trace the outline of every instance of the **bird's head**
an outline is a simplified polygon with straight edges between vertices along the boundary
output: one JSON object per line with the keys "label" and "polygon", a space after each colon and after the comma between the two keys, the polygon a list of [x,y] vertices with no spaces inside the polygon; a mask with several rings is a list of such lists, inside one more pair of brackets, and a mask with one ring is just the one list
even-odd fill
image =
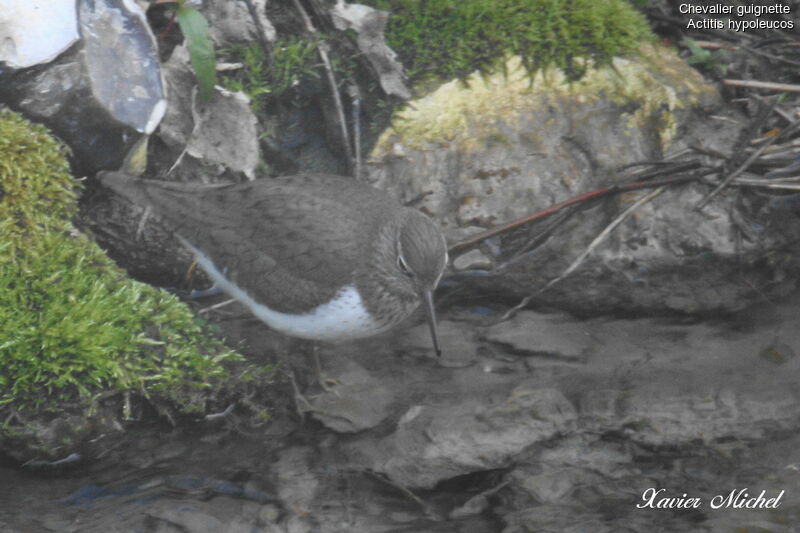
{"label": "bird's head", "polygon": [[382,273],[386,289],[396,298],[415,304],[422,302],[425,307],[436,353],[440,354],[433,301],[433,293],[441,278],[448,261],[447,246],[444,237],[439,229],[431,219],[414,209],[404,209],[400,218],[389,225],[384,233],[385,238],[379,268]]}

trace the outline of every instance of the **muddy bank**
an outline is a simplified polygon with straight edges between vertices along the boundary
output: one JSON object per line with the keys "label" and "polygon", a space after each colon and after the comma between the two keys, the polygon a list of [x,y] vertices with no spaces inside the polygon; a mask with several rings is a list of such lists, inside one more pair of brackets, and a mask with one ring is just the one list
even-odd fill
{"label": "muddy bank", "polygon": [[[173,428],[166,423],[131,427],[124,442],[95,463],[2,468],[0,524],[8,532],[85,531],[445,532],[610,531],[730,531],[736,527],[756,527],[789,532],[800,522],[800,436],[800,403],[796,389],[800,317],[796,303],[768,304],[724,320],[683,323],[661,319],[626,320],[609,318],[586,320],[524,312],[502,325],[486,326],[496,317],[480,309],[453,310],[443,319],[443,344],[448,348],[443,363],[431,356],[424,325],[381,338],[319,350],[327,392],[303,368],[305,347],[292,348],[304,397],[262,428],[237,427],[235,415]],[[221,323],[256,352],[270,342],[264,327],[249,320]],[[746,499],[743,493],[716,509],[711,507],[734,491],[746,491],[751,501],[764,490],[764,499],[781,496],[777,508],[733,508]],[[670,504],[661,498],[694,498],[701,503],[689,509],[661,508]]]}

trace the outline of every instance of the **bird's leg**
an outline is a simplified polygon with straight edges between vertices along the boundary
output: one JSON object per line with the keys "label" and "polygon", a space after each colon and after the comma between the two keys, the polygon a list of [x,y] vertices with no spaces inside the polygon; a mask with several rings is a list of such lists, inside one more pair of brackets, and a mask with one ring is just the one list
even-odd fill
{"label": "bird's leg", "polygon": [[305,414],[310,411],[314,411],[314,408],[306,397],[302,394],[296,381],[293,369],[288,366],[288,376],[294,392],[295,406],[296,411],[301,420],[305,420]]}
{"label": "bird's leg", "polygon": [[338,393],[335,389],[335,386],[338,385],[337,379],[327,378],[323,372],[321,362],[319,355],[319,347],[317,343],[312,343],[312,352],[315,365],[317,382],[325,392],[336,394],[338,397]]}
{"label": "bird's leg", "polygon": [[[294,371],[290,363],[290,355],[287,343],[306,345],[304,341],[295,339],[283,338],[281,341],[280,358],[287,369],[289,378],[293,389],[296,410],[301,419],[305,419],[305,413],[317,411],[312,403],[301,390]],[[311,342],[311,354],[314,361],[314,368],[315,380],[324,391],[329,393],[338,394],[332,386],[336,384],[336,381],[325,377],[323,373],[319,356],[319,348],[317,343]],[[308,361],[304,368],[304,375],[309,371]],[[308,351],[302,350],[307,357]]]}

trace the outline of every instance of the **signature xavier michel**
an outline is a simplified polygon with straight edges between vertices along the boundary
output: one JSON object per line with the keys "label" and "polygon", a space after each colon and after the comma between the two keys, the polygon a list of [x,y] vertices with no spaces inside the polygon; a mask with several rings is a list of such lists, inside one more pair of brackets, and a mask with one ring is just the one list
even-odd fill
{"label": "signature xavier michel", "polygon": [[[766,490],[762,490],[756,495],[750,493],[748,488],[732,490],[728,493],[715,495],[707,502],[712,509],[730,508],[735,509],[775,509],[779,507],[785,491],[781,490],[776,496],[768,497]],[[637,508],[664,509],[696,509],[702,507],[705,502],[701,497],[688,497],[686,492],[679,496],[668,496],[665,489],[648,488],[642,494],[642,501],[636,505]]]}

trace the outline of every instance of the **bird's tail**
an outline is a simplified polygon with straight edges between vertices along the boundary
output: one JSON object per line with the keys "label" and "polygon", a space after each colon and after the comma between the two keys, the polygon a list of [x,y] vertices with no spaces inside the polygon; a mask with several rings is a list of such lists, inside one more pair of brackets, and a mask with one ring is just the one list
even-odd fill
{"label": "bird's tail", "polygon": [[97,176],[100,182],[105,186],[134,203],[142,205],[146,203],[148,195],[142,179],[136,176],[120,171],[100,171]]}

